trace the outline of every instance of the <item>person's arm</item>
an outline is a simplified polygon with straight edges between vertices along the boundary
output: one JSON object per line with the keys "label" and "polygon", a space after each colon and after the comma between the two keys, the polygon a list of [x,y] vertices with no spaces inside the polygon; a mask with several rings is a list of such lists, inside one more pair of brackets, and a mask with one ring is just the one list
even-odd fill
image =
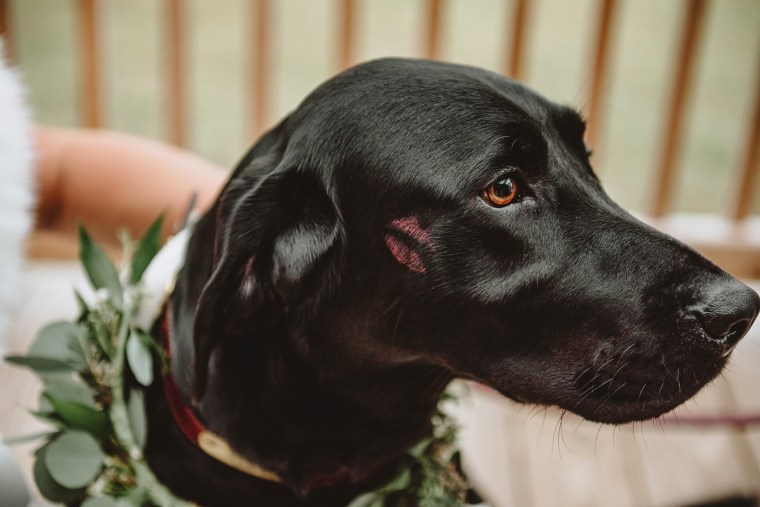
{"label": "person's arm", "polygon": [[164,234],[170,233],[174,225],[184,216],[193,194],[197,194],[196,209],[205,210],[212,204],[228,174],[218,166],[199,157],[168,145],[137,137],[108,131],[36,127],[35,134],[37,159],[36,172],[38,201],[36,217],[37,229],[61,233],[73,237],[79,222],[84,223],[90,232],[100,240],[116,245],[118,228],[125,227],[135,238],[161,213],[165,211]]}

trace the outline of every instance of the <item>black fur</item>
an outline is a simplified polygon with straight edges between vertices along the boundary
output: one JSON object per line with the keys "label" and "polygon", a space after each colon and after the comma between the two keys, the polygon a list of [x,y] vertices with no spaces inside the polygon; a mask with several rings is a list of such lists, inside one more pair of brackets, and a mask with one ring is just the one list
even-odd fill
{"label": "black fur", "polygon": [[[227,439],[242,454],[283,476],[284,486],[265,482],[229,469],[193,448],[176,428],[158,386],[150,393],[148,458],[161,479],[178,494],[206,505],[344,505],[354,496],[387,480],[399,455],[428,431],[430,414],[447,382],[458,377],[477,380],[520,402],[558,405],[595,421],[617,423],[654,417],[684,402],[718,374],[726,362],[726,354],[750,326],[758,311],[757,295],[686,246],[637,221],[608,198],[592,170],[583,140],[584,123],[573,110],[553,104],[515,81],[479,69],[442,63],[392,59],[366,63],[340,74],[314,91],[293,114],[261,139],[239,165],[217,203],[197,225],[173,298],[172,372],[184,396],[210,428]],[[392,220],[414,216],[429,242],[401,235],[399,240],[417,255],[425,271],[410,269],[392,255],[384,239]],[[502,174],[509,174],[521,190],[516,202],[503,208],[490,207],[480,196],[483,189]]]}

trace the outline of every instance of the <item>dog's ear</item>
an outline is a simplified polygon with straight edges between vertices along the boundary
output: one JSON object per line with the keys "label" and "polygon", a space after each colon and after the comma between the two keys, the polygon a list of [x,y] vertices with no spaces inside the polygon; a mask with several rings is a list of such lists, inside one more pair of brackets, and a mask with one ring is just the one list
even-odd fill
{"label": "dog's ear", "polygon": [[231,336],[252,336],[261,330],[278,328],[297,311],[312,311],[335,277],[330,275],[339,268],[344,236],[342,222],[334,196],[317,176],[297,169],[277,169],[249,187],[251,181],[243,178],[229,189],[220,206],[216,243],[216,258],[212,274],[199,299],[194,326],[195,371],[194,394],[198,400],[205,391],[210,355],[221,340]]}

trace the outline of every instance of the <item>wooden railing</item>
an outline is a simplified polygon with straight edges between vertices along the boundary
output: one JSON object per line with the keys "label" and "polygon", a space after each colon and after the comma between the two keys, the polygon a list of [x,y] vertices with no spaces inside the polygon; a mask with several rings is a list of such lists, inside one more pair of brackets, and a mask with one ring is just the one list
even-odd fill
{"label": "wooden railing", "polygon": [[[682,0],[683,13],[680,20],[680,42],[672,57],[673,72],[665,114],[651,203],[645,218],[671,233],[682,237],[738,274],[760,278],[760,226],[757,219],[749,216],[757,178],[760,146],[760,61],[757,67],[754,96],[747,108],[754,111],[736,148],[743,154],[734,173],[735,185],[723,218],[705,231],[702,223],[669,219],[678,171],[686,118],[688,114],[700,41],[704,36],[705,14],[709,0]],[[166,60],[166,87],[170,91],[166,104],[167,140],[181,146],[187,145],[186,41],[191,34],[187,33],[185,0],[162,0],[164,4]],[[593,35],[589,40],[588,95],[585,100],[589,143],[596,147],[603,145],[605,92],[614,78],[610,73],[611,48],[616,36],[615,19],[620,10],[618,0],[597,0]],[[247,127],[253,137],[260,134],[271,124],[270,109],[272,94],[268,78],[272,70],[271,23],[272,0],[250,0],[248,5],[250,34],[248,53],[250,60],[250,100]],[[99,127],[103,124],[102,73],[99,46],[98,0],[75,0],[77,8],[81,112],[81,125]],[[528,50],[528,33],[531,28],[531,2],[527,0],[507,0],[512,10],[504,30],[505,57],[502,72],[516,79],[522,77]],[[354,0],[338,0],[335,14],[337,22],[336,72],[355,63],[356,26],[362,4]],[[419,0],[425,2],[420,56],[434,59],[441,57],[441,42],[447,2],[443,0]],[[14,49],[12,1],[0,0],[0,31],[6,40],[6,49],[12,56]]]}

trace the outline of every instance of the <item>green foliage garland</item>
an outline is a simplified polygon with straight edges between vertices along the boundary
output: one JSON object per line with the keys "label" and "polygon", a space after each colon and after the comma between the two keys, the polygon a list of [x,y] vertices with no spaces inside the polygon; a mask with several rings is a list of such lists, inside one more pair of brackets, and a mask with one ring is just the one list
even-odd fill
{"label": "green foliage garland", "polygon": [[[177,498],[155,478],[142,454],[147,432],[142,387],[153,383],[154,361],[165,367],[162,351],[148,330],[137,328],[133,320],[141,301],[141,277],[159,250],[162,219],[158,218],[150,227],[136,246],[123,234],[125,263],[119,271],[84,229],[80,227],[80,259],[95,293],[95,303],[88,304],[76,293],[81,315],[73,322],[54,322],[41,330],[26,356],[7,356],[8,362],[31,369],[44,383],[38,409],[31,414],[53,426],[51,431],[6,441],[10,443],[39,439],[44,443],[36,450],[33,474],[39,491],[49,502],[87,507],[190,506],[187,502]],[[457,428],[452,419],[439,409],[433,417],[433,433],[409,451],[396,478],[384,487],[356,498],[349,507],[451,507],[464,505],[467,484],[455,464],[458,458],[455,444]],[[127,386],[123,381],[127,367],[140,386]]]}

